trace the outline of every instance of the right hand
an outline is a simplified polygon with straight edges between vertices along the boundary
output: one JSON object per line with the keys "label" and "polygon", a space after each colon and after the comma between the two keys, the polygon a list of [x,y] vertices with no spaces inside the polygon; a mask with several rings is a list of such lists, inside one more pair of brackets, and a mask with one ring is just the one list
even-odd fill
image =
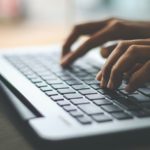
{"label": "right hand", "polygon": [[110,89],[115,89],[119,87],[122,82],[124,75],[128,76],[128,83],[126,88],[124,89],[128,92],[132,92],[134,91],[146,83],[150,82],[150,39],[139,39],[137,40],[123,40],[118,43],[115,47],[115,48],[110,47],[106,47],[103,51],[107,51],[108,58],[105,63],[101,70],[97,75],[97,80],[101,80],[101,85],[102,87],[106,87]]}

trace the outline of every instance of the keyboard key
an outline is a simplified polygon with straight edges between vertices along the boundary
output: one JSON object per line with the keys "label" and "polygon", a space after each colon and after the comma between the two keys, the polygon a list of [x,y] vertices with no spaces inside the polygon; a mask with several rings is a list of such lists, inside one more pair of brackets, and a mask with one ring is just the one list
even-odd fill
{"label": "keyboard key", "polygon": [[46,82],[50,85],[58,84],[62,84],[63,82],[61,80],[57,79],[58,80],[47,80]]}
{"label": "keyboard key", "polygon": [[97,69],[92,67],[88,69],[87,72],[92,74],[96,74],[100,71]]}
{"label": "keyboard key", "polygon": [[72,72],[76,73],[81,72],[81,69],[78,68],[74,66],[72,67],[71,68],[70,66],[69,71]]}
{"label": "keyboard key", "polygon": [[48,91],[52,91],[53,89],[49,86],[45,86],[40,88],[43,92]]}
{"label": "keyboard key", "polygon": [[34,79],[39,77],[37,75],[33,73],[34,74],[27,75],[28,80],[29,79]]}
{"label": "keyboard key", "polygon": [[67,89],[58,89],[57,91],[61,94],[76,93],[77,92],[70,88]]}
{"label": "keyboard key", "polygon": [[131,100],[128,100],[128,102],[124,102],[122,104],[123,107],[128,110],[139,110],[140,109],[140,105],[139,107],[138,105],[131,102],[129,102]]}
{"label": "keyboard key", "polygon": [[79,94],[80,93],[83,95],[94,94],[98,93],[97,92],[91,89],[85,89],[83,90],[79,90]]}
{"label": "keyboard key", "polygon": [[56,102],[58,103],[57,104],[61,106],[71,105],[70,104],[67,100],[60,100]]}
{"label": "keyboard key", "polygon": [[70,80],[65,82],[69,85],[78,85],[82,84],[82,83],[76,80]]}
{"label": "keyboard key", "polygon": [[80,123],[85,125],[90,124],[92,123],[92,119],[90,117],[83,115],[85,116],[77,117],[77,119]]}
{"label": "keyboard key", "polygon": [[132,101],[127,98],[120,97],[120,98],[115,99],[115,101],[116,101],[123,107],[128,110],[135,110],[136,108],[136,110],[140,108],[136,103]]}
{"label": "keyboard key", "polygon": [[88,81],[84,81],[85,83],[89,85],[94,84],[100,84],[100,82],[96,80],[90,80],[92,81],[86,80]]}
{"label": "keyboard key", "polygon": [[58,93],[57,92],[53,90],[54,91],[46,91],[45,94],[47,94],[49,96],[58,95]]}
{"label": "keyboard key", "polygon": [[30,71],[25,71],[21,70],[21,72],[26,76],[34,74],[33,73],[30,69]]}
{"label": "keyboard key", "polygon": [[71,94],[64,94],[64,97],[68,99],[73,99],[82,98],[83,96],[81,94],[77,93],[73,93]]}
{"label": "keyboard key", "polygon": [[104,114],[100,114],[96,115],[92,115],[92,118],[97,122],[105,122],[112,121],[112,119]]}
{"label": "keyboard key", "polygon": [[95,94],[87,95],[85,96],[90,100],[103,99],[105,98],[104,95],[103,95],[99,93]]}
{"label": "keyboard key", "polygon": [[122,111],[118,106],[114,105],[104,105],[100,107],[102,108],[109,113]]}
{"label": "keyboard key", "polygon": [[84,113],[83,112],[79,110],[74,110],[76,111],[70,111],[69,113],[74,117],[80,117],[84,116]]}
{"label": "keyboard key", "polygon": [[77,99],[71,99],[70,102],[76,105],[84,104],[89,103],[90,103],[87,99],[83,98],[79,98]]}
{"label": "keyboard key", "polygon": [[60,78],[64,81],[66,81],[74,79],[73,77],[69,76],[61,76]]}
{"label": "keyboard key", "polygon": [[108,93],[103,89],[97,89],[98,92],[102,94],[103,95]]}
{"label": "keyboard key", "polygon": [[104,93],[105,97],[107,97],[109,99],[113,100],[119,98],[119,96],[114,93]]}
{"label": "keyboard key", "polygon": [[41,75],[41,78],[47,81],[48,80],[57,80],[58,78],[56,76],[52,75]]}
{"label": "keyboard key", "polygon": [[64,97],[61,95],[55,95],[50,97],[55,101],[64,100]]}
{"label": "keyboard key", "polygon": [[52,73],[48,71],[44,70],[46,71],[41,70],[37,72],[41,77],[46,77],[47,76],[51,77],[52,75]]}
{"label": "keyboard key", "polygon": [[[42,66],[33,66],[34,68],[41,77],[48,76],[50,76],[54,73],[52,73],[44,67]],[[40,67],[40,68],[39,69],[39,67]],[[36,68],[38,69],[35,69]]]}
{"label": "keyboard key", "polygon": [[55,85],[50,85],[55,89],[64,89],[69,88],[68,85],[64,84],[53,84]]}
{"label": "keyboard key", "polygon": [[83,85],[74,85],[71,87],[75,89],[75,90],[88,89],[89,89],[89,87],[85,85],[81,84]]}
{"label": "keyboard key", "polygon": [[71,105],[66,105],[68,106],[63,106],[63,109],[69,112],[71,111],[75,111],[77,108],[75,106]]}
{"label": "keyboard key", "polygon": [[133,111],[131,111],[131,113],[140,118],[146,117],[150,117],[150,112],[145,110],[139,110],[141,111],[137,110],[139,111],[135,110]]}
{"label": "keyboard key", "polygon": [[75,72],[77,73],[73,73],[80,78],[80,77],[84,77],[88,75],[88,73],[84,72]]}
{"label": "keyboard key", "polygon": [[60,71],[52,70],[53,71],[57,74],[56,75],[61,77],[62,76],[68,76],[69,75],[68,72],[64,71],[65,70]]}
{"label": "keyboard key", "polygon": [[90,85],[91,87],[97,90],[101,88],[99,82],[98,84],[94,84]]}
{"label": "keyboard key", "polygon": [[106,99],[101,99],[99,100],[94,100],[93,102],[97,105],[105,105],[112,104],[112,102],[110,100]]}
{"label": "keyboard key", "polygon": [[124,112],[117,112],[110,114],[117,119],[120,120],[124,120],[134,118],[132,116]]}
{"label": "keyboard key", "polygon": [[144,102],[141,104],[143,108],[150,109],[150,102]]}
{"label": "keyboard key", "polygon": [[30,80],[34,83],[38,83],[42,81],[42,79],[40,78],[34,78]]}
{"label": "keyboard key", "polygon": [[[118,91],[125,95],[129,96],[130,94],[124,90],[122,90]],[[136,91],[131,94],[138,94],[138,92]]]}
{"label": "keyboard key", "polygon": [[46,87],[48,85],[46,83],[42,81],[43,82],[36,83],[34,84],[38,87]]}
{"label": "keyboard key", "polygon": [[150,89],[148,88],[139,88],[139,90],[137,91],[139,91],[145,95],[148,96],[150,96]]}
{"label": "keyboard key", "polygon": [[103,91],[105,96],[109,99],[113,100],[116,99],[120,98],[120,97],[116,91],[108,90],[109,89],[104,89]]}
{"label": "keyboard key", "polygon": [[129,97],[130,100],[134,100],[138,102],[150,102],[150,97],[144,95],[140,93],[138,94],[133,94],[130,96]]}
{"label": "keyboard key", "polygon": [[101,113],[103,113],[102,109],[99,107],[93,104],[82,104],[84,105],[79,105],[78,107],[87,114],[90,115]]}
{"label": "keyboard key", "polygon": [[94,80],[95,78],[95,76],[90,75],[88,76],[80,77],[80,79],[84,81],[87,80]]}

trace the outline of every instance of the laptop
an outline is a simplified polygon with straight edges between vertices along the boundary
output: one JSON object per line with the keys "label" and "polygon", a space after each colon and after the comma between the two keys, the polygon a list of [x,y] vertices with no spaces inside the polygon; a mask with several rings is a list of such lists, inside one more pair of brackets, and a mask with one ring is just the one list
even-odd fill
{"label": "laptop", "polygon": [[15,98],[13,96],[9,99],[15,108],[25,124],[27,124],[36,136],[41,140],[59,149],[66,148],[70,149],[83,147],[91,149],[95,145],[94,150],[98,145],[98,149],[100,148],[102,143],[107,146],[114,141],[120,145],[121,140],[128,140],[136,138],[139,134],[145,140],[148,132],[150,129],[150,85],[148,84],[139,89],[132,94],[128,94],[124,89],[127,83],[125,80],[122,84],[116,91],[111,91],[107,89],[102,89],[99,82],[95,78],[95,77],[105,60],[100,57],[96,50],[94,50],[82,58],[66,69],[62,68],[59,64],[61,50],[61,46],[57,45],[52,45],[45,47],[39,47],[19,48],[2,51],[0,55],[0,76],[1,82],[6,92],[11,91]]}

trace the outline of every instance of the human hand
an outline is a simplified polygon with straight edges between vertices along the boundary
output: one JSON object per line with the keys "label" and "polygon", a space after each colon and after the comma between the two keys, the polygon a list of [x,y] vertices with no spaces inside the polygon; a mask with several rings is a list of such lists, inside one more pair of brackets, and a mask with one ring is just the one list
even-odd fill
{"label": "human hand", "polygon": [[[83,24],[82,24],[75,26],[73,30],[69,36],[64,44],[62,54],[61,61],[61,65],[65,67],[69,65],[75,61],[77,59],[85,54],[94,47],[101,46],[105,43],[109,41],[115,40],[119,40],[121,39],[125,40],[130,39],[140,39],[149,38],[150,36],[150,22],[138,22],[130,21],[119,19],[118,19],[113,18],[102,21],[89,23]],[[76,42],[79,37],[83,35],[85,35],[89,36],[89,39],[82,44],[79,48],[74,51],[71,51],[71,46],[72,46],[74,42]]]}
{"label": "human hand", "polygon": [[147,82],[150,82],[150,39],[144,39],[140,40],[127,40],[119,42],[115,47],[116,48],[110,47],[102,49],[102,54],[104,50],[108,52],[106,53],[105,51],[105,56],[108,57],[108,58],[104,66],[97,76],[97,79],[101,81],[101,85],[102,87],[106,87],[112,89],[116,89],[121,83],[123,79],[123,74],[127,74],[129,78],[129,81],[125,91],[132,92],[138,88],[142,85]]}
{"label": "human hand", "polygon": [[[91,49],[95,47],[100,46],[108,41],[117,40],[121,39],[126,40],[121,42],[117,45],[105,48],[102,48],[101,54],[105,57],[109,57],[101,72],[97,75],[97,79],[101,81],[101,87],[107,87],[113,89],[117,88],[120,84],[124,73],[130,74],[134,73],[131,77],[129,84],[126,89],[128,91],[132,91],[139,87],[143,83],[149,81],[148,72],[150,71],[144,72],[146,73],[141,73],[149,67],[149,53],[145,50],[149,49],[149,45],[150,40],[145,38],[150,38],[150,23],[146,22],[137,22],[129,21],[118,19],[106,19],[108,20],[97,22],[84,24],[76,26],[64,44],[63,49],[61,61],[61,65],[65,67],[71,64],[77,59],[85,54]],[[89,39],[79,47],[76,51],[72,52],[71,49],[72,44],[82,35],[88,35]],[[137,59],[136,54],[140,52],[145,54],[141,55],[141,60]],[[130,53],[128,49],[134,49],[133,52],[138,51],[134,55],[132,51],[130,56],[128,56]],[[117,79],[114,75],[111,75],[114,70],[118,77]],[[123,61],[130,59],[129,64]],[[117,63],[117,67],[112,69],[112,66],[116,64]],[[129,40],[131,39],[144,39],[142,40]],[[134,84],[136,78],[139,81]],[[139,69],[139,65],[141,67],[142,64],[144,66]],[[143,75],[146,75],[146,78],[143,78]],[[123,68],[119,69],[118,66]],[[140,72],[134,72],[138,70]],[[120,63],[120,59],[122,60]],[[122,55],[125,54],[125,56]],[[131,57],[132,55],[133,59]]]}

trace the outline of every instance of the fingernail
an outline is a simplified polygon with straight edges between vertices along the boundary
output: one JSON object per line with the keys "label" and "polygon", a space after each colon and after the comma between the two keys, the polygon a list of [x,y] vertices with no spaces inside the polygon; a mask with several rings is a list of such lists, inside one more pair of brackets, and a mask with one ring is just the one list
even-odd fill
{"label": "fingernail", "polygon": [[109,52],[107,48],[103,47],[101,49],[101,53],[102,57],[107,58],[109,54]]}

